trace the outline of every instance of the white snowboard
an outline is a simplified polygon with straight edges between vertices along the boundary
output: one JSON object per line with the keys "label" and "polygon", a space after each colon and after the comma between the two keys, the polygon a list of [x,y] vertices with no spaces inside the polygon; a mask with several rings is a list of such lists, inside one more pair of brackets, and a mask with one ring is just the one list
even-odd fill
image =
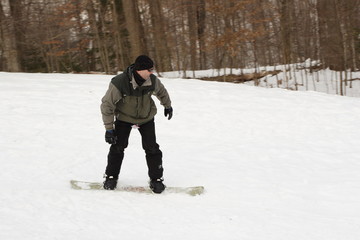
{"label": "white snowboard", "polygon": [[[194,186],[192,187],[166,187],[164,193],[184,193],[193,196],[199,195],[204,193],[204,187],[202,186]],[[104,190],[102,182],[91,182],[72,180],[70,181],[72,189],[81,190]],[[148,187],[140,186],[132,186],[130,185],[126,186],[122,186],[118,184],[117,188],[113,191],[133,192],[142,193],[153,194],[152,190]]]}

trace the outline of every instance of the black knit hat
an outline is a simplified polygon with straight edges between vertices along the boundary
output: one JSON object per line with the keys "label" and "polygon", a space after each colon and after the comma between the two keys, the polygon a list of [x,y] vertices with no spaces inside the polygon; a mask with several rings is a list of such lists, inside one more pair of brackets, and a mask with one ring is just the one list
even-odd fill
{"label": "black knit hat", "polygon": [[153,62],[148,56],[144,55],[141,55],[137,57],[135,61],[134,69],[139,71],[141,70],[145,70],[153,68],[154,64]]}

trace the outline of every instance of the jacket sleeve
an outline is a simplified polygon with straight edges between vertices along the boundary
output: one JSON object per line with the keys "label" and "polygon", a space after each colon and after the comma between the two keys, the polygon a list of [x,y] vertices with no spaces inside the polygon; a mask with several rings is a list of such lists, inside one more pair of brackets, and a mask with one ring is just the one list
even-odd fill
{"label": "jacket sleeve", "polygon": [[102,99],[101,101],[102,101],[100,108],[101,108],[102,117],[104,125],[106,129],[106,130],[110,130],[114,128],[114,119],[115,115],[116,103],[122,99],[121,94],[119,90],[112,84],[114,83],[110,83],[109,87],[105,95]]}
{"label": "jacket sleeve", "polygon": [[162,105],[166,108],[170,108],[171,106],[171,102],[170,97],[166,89],[159,79],[157,78],[156,77],[156,81],[154,94],[159,100],[161,104]]}

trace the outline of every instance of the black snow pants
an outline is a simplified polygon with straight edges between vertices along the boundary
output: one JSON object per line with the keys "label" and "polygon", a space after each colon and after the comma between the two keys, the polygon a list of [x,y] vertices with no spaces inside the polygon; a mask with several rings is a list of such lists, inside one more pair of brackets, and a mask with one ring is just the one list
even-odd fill
{"label": "black snow pants", "polygon": [[[141,135],[142,139],[142,146],[145,151],[146,156],[146,160],[148,168],[148,174],[151,179],[157,179],[162,178],[163,174],[162,159],[162,153],[159,146],[156,142],[155,127],[154,118],[152,120],[144,124],[140,125],[138,129]],[[117,120],[115,123],[115,133],[117,137],[117,141],[116,144],[111,145],[110,150],[108,156],[108,160],[106,169],[105,174],[108,176],[113,176],[116,178],[118,178],[123,160],[124,156],[124,150],[128,145],[128,141],[133,124]]]}

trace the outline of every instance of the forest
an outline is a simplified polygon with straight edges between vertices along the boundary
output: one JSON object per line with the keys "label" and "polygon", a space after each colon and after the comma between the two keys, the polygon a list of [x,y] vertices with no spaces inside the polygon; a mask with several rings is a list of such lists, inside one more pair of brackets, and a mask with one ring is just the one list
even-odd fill
{"label": "forest", "polygon": [[310,59],[321,61],[321,67],[337,71],[357,71],[360,65],[360,0],[0,0],[0,71],[17,72],[69,72],[80,73],[99,72],[111,74],[124,70],[141,53],[154,58],[157,72],[230,68],[251,68],[300,62]]}

